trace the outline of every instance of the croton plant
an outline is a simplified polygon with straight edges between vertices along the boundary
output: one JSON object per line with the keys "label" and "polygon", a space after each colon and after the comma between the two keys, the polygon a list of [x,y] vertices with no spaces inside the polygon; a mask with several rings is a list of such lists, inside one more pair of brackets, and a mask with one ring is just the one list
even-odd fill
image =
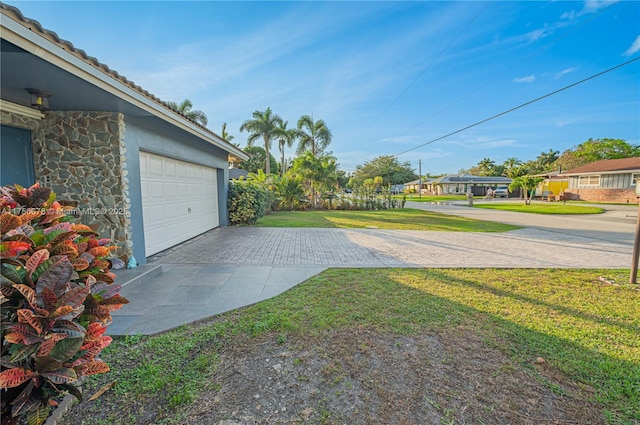
{"label": "croton plant", "polygon": [[0,187],[0,251],[1,269],[0,304],[1,330],[0,387],[2,424],[11,423],[24,416],[29,425],[41,425],[47,418],[57,396],[69,393],[81,399],[79,381],[84,376],[108,372],[109,366],[97,357],[112,339],[104,333],[112,320],[110,313],[129,301],[119,295],[120,286],[115,285],[110,261],[115,247],[110,245],[110,240],[99,236],[92,228],[79,223],[72,212],[55,200],[55,193],[37,184],[26,189],[16,185]]}

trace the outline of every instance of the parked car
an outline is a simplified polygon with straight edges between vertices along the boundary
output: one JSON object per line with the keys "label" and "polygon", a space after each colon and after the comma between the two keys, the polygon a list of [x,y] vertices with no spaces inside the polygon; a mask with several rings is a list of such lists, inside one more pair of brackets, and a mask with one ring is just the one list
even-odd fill
{"label": "parked car", "polygon": [[498,186],[493,192],[493,196],[496,197],[503,197],[507,198],[509,193],[508,187],[506,186]]}
{"label": "parked car", "polygon": [[400,194],[404,192],[404,185],[400,184],[399,185],[395,185],[391,186],[391,193],[395,195]]}

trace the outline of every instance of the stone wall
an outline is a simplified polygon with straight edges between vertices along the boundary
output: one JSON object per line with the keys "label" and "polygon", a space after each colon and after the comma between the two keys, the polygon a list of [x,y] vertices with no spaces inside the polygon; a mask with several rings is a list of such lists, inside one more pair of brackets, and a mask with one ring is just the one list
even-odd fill
{"label": "stone wall", "polygon": [[638,203],[635,193],[635,189],[610,189],[588,188],[569,188],[565,190],[565,198],[569,200],[578,200],[596,202],[632,203]]}
{"label": "stone wall", "polygon": [[33,118],[23,116],[15,113],[9,112],[2,110],[0,113],[0,124],[21,128],[34,131],[33,130],[37,129],[39,124],[40,120]]}
{"label": "stone wall", "polygon": [[110,112],[48,112],[45,118],[39,121],[32,134],[34,162],[36,178],[42,185],[53,188],[59,199],[76,202],[81,221],[95,229],[101,236],[110,238],[119,248],[117,254],[120,258],[132,255],[130,204],[125,156],[126,150],[124,139],[125,122],[122,114]]}

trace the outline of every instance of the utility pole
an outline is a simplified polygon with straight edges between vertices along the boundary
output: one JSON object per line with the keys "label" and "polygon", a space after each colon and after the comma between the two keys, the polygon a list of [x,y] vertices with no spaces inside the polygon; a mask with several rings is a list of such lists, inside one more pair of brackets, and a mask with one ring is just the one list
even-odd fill
{"label": "utility pole", "polygon": [[422,186],[422,180],[421,163],[421,159],[419,159],[419,189],[418,187],[419,194],[419,198],[421,198]]}
{"label": "utility pole", "polygon": [[[638,214],[636,222],[635,236],[633,248],[632,258],[632,262],[630,276],[630,284],[637,284],[637,279],[638,265],[640,253],[640,201],[638,207]],[[636,179],[636,193],[637,199],[640,195],[640,179]]]}

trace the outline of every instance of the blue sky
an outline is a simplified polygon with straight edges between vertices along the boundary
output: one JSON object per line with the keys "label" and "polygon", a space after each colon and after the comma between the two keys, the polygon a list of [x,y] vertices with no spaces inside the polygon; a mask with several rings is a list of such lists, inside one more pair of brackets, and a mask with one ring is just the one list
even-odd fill
{"label": "blue sky", "polygon": [[359,2],[150,2],[7,1],[31,18],[162,99],[178,101],[188,98],[209,117],[209,128],[219,134],[222,121],[243,147],[248,136],[237,129],[255,111],[270,107],[293,127],[303,113],[325,120],[334,135],[330,148],[346,172],[380,155],[399,154],[400,161],[409,161],[416,170],[421,159],[423,173],[455,173],[488,157],[499,163],[512,156],[527,161],[550,149],[563,151],[592,138],[618,138],[640,145],[640,60],[498,118],[424,146],[418,146],[640,56],[640,1],[545,2],[541,1]]}

